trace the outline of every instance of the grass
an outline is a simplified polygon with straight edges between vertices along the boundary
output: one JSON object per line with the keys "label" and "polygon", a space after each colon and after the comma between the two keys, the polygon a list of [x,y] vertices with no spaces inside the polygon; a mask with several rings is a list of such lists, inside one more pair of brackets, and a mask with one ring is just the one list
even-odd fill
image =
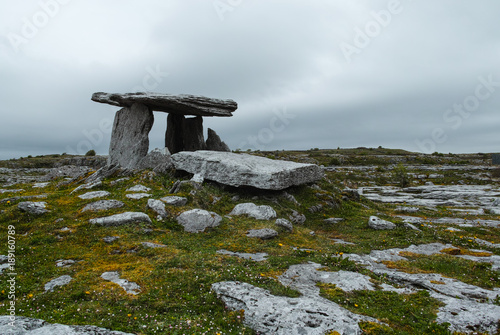
{"label": "grass", "polygon": [[[464,228],[458,233],[447,232],[442,228],[421,227],[421,233],[407,229],[396,216],[395,205],[375,203],[363,198],[357,199],[341,191],[347,184],[367,185],[374,180],[369,173],[354,171],[348,174],[328,171],[325,178],[317,183],[320,189],[303,186],[290,188],[286,191],[297,199],[297,204],[283,197],[282,193],[247,189],[223,188],[206,181],[200,191],[186,185],[178,195],[188,197],[188,203],[182,207],[167,207],[170,216],[162,221],[156,220],[156,214],[147,207],[147,199],[133,200],[126,198],[126,189],[138,183],[147,186],[155,199],[168,195],[169,189],[178,178],[172,174],[151,177],[147,172],[133,174],[129,180],[113,185],[118,176],[104,181],[102,186],[92,189],[111,192],[109,199],[123,201],[126,207],[98,213],[81,212],[82,207],[94,200],[82,200],[77,197],[82,191],[69,195],[78,184],[57,187],[58,179],[44,189],[34,189],[31,184],[14,185],[8,188],[26,190],[20,194],[0,193],[0,228],[5,232],[8,225],[16,226],[17,284],[16,290],[18,314],[64,324],[87,324],[137,334],[255,334],[244,324],[242,311],[230,312],[211,290],[211,284],[223,281],[242,281],[268,290],[275,295],[298,297],[299,293],[280,284],[276,278],[292,265],[313,262],[325,265],[329,271],[346,270],[370,275],[375,282],[385,281],[350,260],[337,257],[343,253],[368,253],[374,249],[405,248],[410,245],[436,242],[451,243],[463,254],[475,255],[470,249],[485,249],[496,255],[500,254],[498,249],[480,247],[473,237],[500,243],[499,229]],[[364,322],[361,326],[367,334],[400,334],[445,333],[446,326],[434,323],[439,303],[422,292],[410,296],[378,291],[346,293],[324,284],[320,290],[324,296],[355,312],[377,318],[389,326]],[[408,256],[408,261],[393,263],[398,269],[409,271],[431,271],[486,288],[500,287],[497,271],[491,271],[491,266],[456,258],[451,249],[447,254],[435,256]],[[273,206],[279,217],[288,218],[293,211],[305,214],[306,222],[302,225],[295,225],[292,233],[281,230],[277,239],[263,241],[245,237],[249,229],[276,228],[272,221],[259,221],[246,217],[225,217],[237,203],[245,202]],[[413,154],[397,150],[360,148],[345,150],[317,150],[301,152],[280,151],[253,153],[281,159],[330,161],[336,155],[350,156],[351,161],[370,161],[376,155],[394,155],[411,159]],[[193,208],[201,208],[216,212],[224,217],[220,227],[198,234],[185,233],[174,219],[178,214]],[[120,227],[103,227],[90,224],[88,219],[120,213],[125,210],[147,213],[152,219],[152,224],[139,224]],[[1,200],[18,195],[28,196],[46,194],[50,212],[40,217],[31,216],[16,209],[19,199],[8,203]],[[140,285],[143,292],[137,296],[128,295],[119,287],[100,278],[101,273],[116,270],[121,276]],[[242,252],[267,252],[268,260],[259,263],[216,253],[221,249]],[[66,157],[51,157],[22,158],[14,162],[22,167],[49,166]],[[368,228],[367,220],[372,214],[396,223],[397,229],[390,231],[374,231]],[[73,276],[72,282],[51,292],[44,292],[44,284],[62,275]],[[418,215],[432,217],[459,217],[463,214],[449,212],[449,208],[440,208],[436,211],[424,209]],[[6,280],[0,280],[0,304],[8,304]],[[391,183],[391,171],[384,168],[374,169],[375,178],[385,178]],[[59,259],[72,259],[77,262],[67,269],[54,266]],[[141,242],[163,243],[167,248],[149,249],[142,246]],[[324,218],[339,217],[346,219],[338,224],[326,224]],[[443,180],[450,183],[460,180],[460,174],[449,175]],[[118,240],[109,244],[101,240],[107,236],[120,236]],[[336,244],[331,240],[338,238],[355,243],[351,245]],[[308,209],[319,204],[324,205],[320,211],[313,213]],[[0,243],[0,254],[7,254],[7,243]],[[448,157],[427,156],[436,163]],[[475,155],[451,159],[477,159]],[[0,166],[9,166],[12,162],[1,162]],[[67,226],[72,232],[60,231]],[[231,200],[238,194],[239,201]],[[495,216],[483,215],[490,220]],[[389,303],[393,309],[385,308]]]}

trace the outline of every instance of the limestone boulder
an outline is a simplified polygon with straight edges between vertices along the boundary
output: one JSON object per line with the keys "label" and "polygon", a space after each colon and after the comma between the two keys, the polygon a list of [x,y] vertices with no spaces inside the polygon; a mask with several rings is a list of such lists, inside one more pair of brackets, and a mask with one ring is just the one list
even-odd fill
{"label": "limestone boulder", "polygon": [[139,223],[152,223],[152,222],[148,215],[144,213],[138,212],[127,212],[118,214],[106,217],[91,219],[88,221],[92,224],[97,224],[103,226],[119,226],[128,224]]}
{"label": "limestone boulder", "polygon": [[195,209],[188,211],[184,212],[177,217],[177,222],[184,227],[185,232],[195,233],[204,232],[208,228],[213,228],[219,226],[222,220],[222,217],[215,213],[200,209]]}
{"label": "limestone boulder", "polygon": [[161,149],[157,148],[150,152],[142,159],[138,165],[138,169],[150,169],[157,173],[162,174],[167,172],[174,167],[173,165],[170,153],[168,148]]}
{"label": "limestone boulder", "polygon": [[264,240],[272,239],[278,236],[278,232],[272,229],[266,228],[262,229],[255,229],[248,231],[247,235],[245,236],[252,238],[258,238]]}
{"label": "limestone boulder", "polygon": [[368,221],[368,226],[373,229],[378,230],[391,230],[396,228],[395,224],[386,220],[381,219],[375,216],[371,216]]}
{"label": "limestone boulder", "polygon": [[202,151],[194,152],[181,152],[171,155],[176,169],[186,171],[193,174],[198,174],[202,175],[204,179],[218,182],[226,185],[238,187],[243,186],[249,186],[261,189],[272,190],[280,190],[285,189],[291,186],[304,184],[316,181],[324,177],[322,168],[313,164],[306,164],[277,160],[272,160],[267,158],[245,154],[239,154],[228,152]]}
{"label": "limestone boulder", "polygon": [[43,202],[22,202],[17,205],[18,209],[24,212],[26,212],[32,215],[42,215],[48,212],[49,212],[46,208],[47,203]]}
{"label": "limestone boulder", "polygon": [[70,283],[72,279],[72,277],[68,275],[63,275],[65,276],[62,276],[52,280],[46,284],[45,285],[45,291],[53,291],[54,288],[57,287],[66,285]]}
{"label": "limestone boulder", "polygon": [[132,169],[140,168],[140,164],[147,155],[149,146],[149,134],[154,122],[154,117],[152,111],[145,105],[136,103],[117,112],[115,116],[109,151],[108,165],[117,165],[123,168]]}
{"label": "limestone boulder", "polygon": [[235,206],[235,208],[231,211],[229,215],[247,215],[254,218],[258,220],[269,220],[277,217],[277,215],[275,211],[272,207],[264,205],[258,206],[252,203],[243,203]]}
{"label": "limestone boulder", "polygon": [[87,205],[82,209],[82,212],[91,211],[101,211],[123,207],[125,205],[123,202],[116,200],[100,200],[95,202],[94,202]]}

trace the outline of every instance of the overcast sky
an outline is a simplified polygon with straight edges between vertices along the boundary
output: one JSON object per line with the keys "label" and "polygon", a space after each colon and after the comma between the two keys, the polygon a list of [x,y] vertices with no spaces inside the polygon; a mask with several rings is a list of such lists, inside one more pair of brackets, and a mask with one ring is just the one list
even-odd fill
{"label": "overcast sky", "polygon": [[[379,146],[425,152],[500,152],[500,2],[496,0],[307,0],[170,0],[60,0],[16,1],[0,0],[0,159],[62,152],[83,154],[93,148],[99,154],[107,154],[113,117],[118,108],[90,101],[93,92],[127,92],[144,91],[199,95],[236,101],[239,107],[232,118],[204,118],[204,125],[214,129],[231,148],[268,150]],[[150,148],[163,147],[167,114],[155,111],[155,124],[150,135]]]}

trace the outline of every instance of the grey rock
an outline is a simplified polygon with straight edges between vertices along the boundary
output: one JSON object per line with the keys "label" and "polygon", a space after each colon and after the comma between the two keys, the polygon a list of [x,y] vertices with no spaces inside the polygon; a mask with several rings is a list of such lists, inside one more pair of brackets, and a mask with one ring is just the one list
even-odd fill
{"label": "grey rock", "polygon": [[165,204],[162,201],[153,199],[149,199],[148,202],[148,208],[152,209],[155,212],[162,218],[167,218],[169,215],[165,208]]}
{"label": "grey rock", "polygon": [[110,195],[110,193],[106,191],[93,191],[95,192],[90,192],[77,196],[81,199],[88,200],[97,198],[106,197]]}
{"label": "grey rock", "polygon": [[279,218],[281,219],[277,219],[275,222],[276,225],[285,229],[292,233],[293,229],[293,226],[291,222],[285,219]]}
{"label": "grey rock", "polygon": [[278,236],[278,232],[272,229],[266,228],[262,229],[249,230],[246,236],[252,238],[259,238],[263,240],[271,239],[276,237]]}
{"label": "grey rock", "polygon": [[121,287],[129,294],[135,295],[140,294],[141,290],[140,286],[133,282],[129,282],[129,281],[125,279],[121,279],[119,273],[117,272],[106,272],[101,275],[102,279],[113,282]]}
{"label": "grey rock", "polygon": [[150,110],[155,111],[167,112],[171,114],[186,115],[213,116],[232,116],[232,114],[237,108],[236,102],[229,100],[214,99],[201,96],[187,95],[176,95],[157,93],[144,92],[136,93],[125,93],[125,94],[97,92],[92,95],[92,101],[109,104],[114,106],[127,107],[131,106],[135,103],[139,103],[148,106]]}
{"label": "grey rock", "polygon": [[8,262],[8,256],[4,255],[0,255],[0,264],[3,264]]}
{"label": "grey rock", "polygon": [[141,242],[141,243],[144,247],[156,249],[157,248],[165,248],[168,246],[164,245],[150,242]]}
{"label": "grey rock", "polygon": [[0,316],[0,334],[17,335],[87,335],[132,335],[134,334],[110,330],[94,326],[87,325],[85,326],[79,326],[56,324],[52,324],[40,319],[36,319],[19,316],[16,316],[12,326],[12,320],[10,316]]}
{"label": "grey rock", "polygon": [[314,213],[320,212],[323,208],[323,205],[321,204],[317,204],[319,205],[310,206],[312,207],[308,208],[309,212]]}
{"label": "grey rock", "polygon": [[408,213],[416,213],[420,211],[420,208],[416,207],[408,207],[400,206],[396,208],[396,212],[397,211]]}
{"label": "grey rock", "polygon": [[147,192],[151,191],[151,189],[143,185],[136,185],[126,190],[126,192]]}
{"label": "grey rock", "polygon": [[87,205],[82,209],[82,212],[91,211],[101,211],[113,209],[118,208],[124,207],[124,203],[120,201],[114,200],[100,200],[95,202],[94,202]]}
{"label": "grey rock", "polygon": [[233,252],[226,250],[222,249],[224,250],[219,250],[218,249],[217,254],[232,256],[233,256],[241,258],[258,262],[264,261],[267,259],[268,255],[267,253],[257,253],[251,254],[253,253],[247,253]]}
{"label": "grey rock", "polygon": [[52,280],[46,284],[45,285],[44,287],[46,292],[49,291],[53,291],[54,288],[57,287],[66,285],[70,283],[72,279],[72,277],[68,275],[64,275],[62,276]]}
{"label": "grey rock", "polygon": [[36,183],[31,187],[34,188],[44,188],[50,185],[50,182],[44,182],[42,183]]}
{"label": "grey rock", "polygon": [[364,320],[372,319],[352,313],[329,300],[319,297],[310,297],[290,298],[273,295],[268,291],[243,282],[220,282],[212,285],[212,289],[225,304],[228,309],[235,311],[244,310],[244,323],[257,332],[262,334],[285,335],[324,335],[330,330],[335,330],[340,333],[357,335],[362,333],[357,323]]}
{"label": "grey rock", "polygon": [[371,216],[368,221],[368,226],[373,229],[380,230],[391,230],[396,228],[396,226],[394,223],[384,220],[381,219],[375,216]]}
{"label": "grey rock", "polygon": [[345,218],[329,218],[322,220],[325,222],[323,223],[330,224],[337,224],[345,220],[343,219]]}
{"label": "grey rock", "polygon": [[192,233],[204,232],[208,228],[213,228],[219,226],[222,220],[222,217],[215,213],[200,209],[195,209],[181,213],[177,218],[177,222],[184,227],[184,231]]}
{"label": "grey rock", "polygon": [[164,174],[173,168],[173,164],[169,150],[166,148],[162,149],[156,148],[150,152],[142,159],[138,165],[138,169],[151,169],[154,173]]}
{"label": "grey rock", "polygon": [[243,203],[235,206],[229,215],[247,215],[254,218],[258,220],[268,220],[276,218],[277,214],[272,207],[266,205],[258,206],[252,203]]}
{"label": "grey rock", "polygon": [[70,194],[72,194],[82,189],[91,189],[97,187],[102,186],[102,181],[100,180],[96,180],[96,181],[89,183],[84,184],[79,186],[73,190]]}
{"label": "grey rock", "polygon": [[291,186],[304,184],[323,178],[323,171],[319,166],[310,164],[303,164],[279,160],[272,160],[267,158],[243,154],[239,154],[228,152],[200,151],[194,152],[181,152],[171,155],[176,169],[186,171],[193,174],[200,174],[207,180],[215,181],[223,184],[237,187],[244,186],[250,186],[261,189],[280,190],[287,188]]}
{"label": "grey rock", "polygon": [[46,208],[47,203],[43,202],[22,202],[17,205],[18,209],[24,212],[26,212],[32,215],[42,215],[48,212],[49,212]]}
{"label": "grey rock", "polygon": [[230,148],[228,147],[226,143],[223,142],[215,131],[209,128],[208,129],[208,134],[206,142],[206,150],[213,151],[215,151],[230,152]]}
{"label": "grey rock", "polygon": [[174,196],[167,196],[160,199],[160,200],[168,205],[175,206],[183,206],[187,204],[188,200],[188,199],[184,197]]}
{"label": "grey rock", "polygon": [[170,153],[173,154],[184,150],[184,144],[183,127],[185,119],[184,115],[180,115],[172,113],[169,113],[167,117],[167,127],[165,135],[165,147],[167,147]]}
{"label": "grey rock", "polygon": [[68,268],[66,267],[70,267],[76,262],[73,260],[60,260],[56,261],[56,266],[59,267],[63,267]]}
{"label": "grey rock", "polygon": [[109,150],[108,165],[117,165],[124,168],[131,169],[139,168],[139,164],[146,156],[148,152],[149,142],[148,135],[152,127],[154,121],[154,117],[152,111],[147,106],[137,103],[120,110],[116,113],[111,137],[111,141]]}
{"label": "grey rock", "polygon": [[107,243],[111,243],[119,239],[121,237],[117,236],[106,236],[108,237],[104,237],[102,240]]}
{"label": "grey rock", "polygon": [[9,193],[20,193],[26,191],[22,189],[0,189],[0,194]]}
{"label": "grey rock", "polygon": [[110,182],[110,185],[113,186],[128,180],[131,178],[125,177],[123,178],[121,178]]}
{"label": "grey rock", "polygon": [[126,212],[124,213],[118,214],[106,217],[91,219],[88,221],[92,224],[97,224],[103,226],[118,226],[135,223],[152,223],[152,222],[148,215],[144,213],[138,212]]}
{"label": "grey rock", "polygon": [[304,224],[306,220],[306,216],[294,210],[292,210],[292,214],[289,215],[289,217],[292,223],[295,224],[300,225]]}
{"label": "grey rock", "polygon": [[130,199],[137,200],[143,199],[144,198],[151,197],[151,194],[145,193],[134,193],[130,194],[127,194],[126,197]]}
{"label": "grey rock", "polygon": [[287,192],[283,191],[281,195],[283,198],[293,203],[297,206],[300,206],[300,204],[293,195],[292,195]]}
{"label": "grey rock", "polygon": [[405,221],[404,226],[407,228],[417,231],[421,231],[421,230],[412,224],[407,222],[406,223]]}

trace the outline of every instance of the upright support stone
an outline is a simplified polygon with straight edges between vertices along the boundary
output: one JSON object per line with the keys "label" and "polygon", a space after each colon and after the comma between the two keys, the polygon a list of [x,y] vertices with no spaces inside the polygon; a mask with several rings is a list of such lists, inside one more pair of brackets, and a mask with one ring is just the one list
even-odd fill
{"label": "upright support stone", "polygon": [[172,154],[179,152],[184,150],[183,129],[184,128],[185,116],[181,115],[170,113],[167,118],[167,128],[165,138],[165,145]]}
{"label": "upright support stone", "polygon": [[185,118],[183,128],[183,133],[184,151],[190,151],[205,150],[205,144],[203,132],[203,120],[201,116],[199,116],[192,118]]}
{"label": "upright support stone", "polygon": [[124,168],[129,168],[133,169],[137,167],[141,160],[147,155],[149,146],[149,140],[148,135],[154,123],[154,117],[152,111],[145,105],[138,103],[134,103],[131,107],[127,107],[120,110],[116,113],[114,121],[109,152],[108,165],[116,164]]}
{"label": "upright support stone", "polygon": [[209,128],[208,129],[208,134],[206,142],[206,150],[215,151],[231,152],[230,151],[230,149],[225,142],[223,142],[215,131]]}

